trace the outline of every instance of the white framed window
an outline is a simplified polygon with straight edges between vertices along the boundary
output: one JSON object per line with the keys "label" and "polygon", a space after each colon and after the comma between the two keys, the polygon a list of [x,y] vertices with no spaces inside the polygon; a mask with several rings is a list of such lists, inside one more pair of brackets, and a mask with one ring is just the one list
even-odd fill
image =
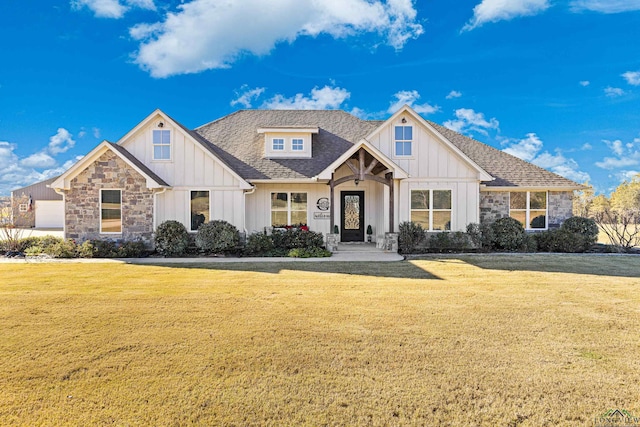
{"label": "white framed window", "polygon": [[209,222],[210,218],[210,192],[205,190],[206,191],[190,191],[190,230],[195,232],[203,224]]}
{"label": "white framed window", "polygon": [[304,149],[304,140],[300,138],[293,138],[291,141],[291,147],[292,151],[303,151]]}
{"label": "white framed window", "polygon": [[411,190],[411,221],[420,224],[426,231],[447,231],[451,230],[452,213],[452,194],[451,190],[436,190],[427,189],[423,190]]}
{"label": "white framed window", "polygon": [[280,227],[288,225],[307,225],[307,193],[301,192],[271,192],[271,226],[276,227]]}
{"label": "white framed window", "polygon": [[413,131],[413,126],[401,125],[403,126],[395,126],[394,136],[395,144],[395,156],[400,157],[407,157],[412,156],[412,143],[413,139],[412,135]]}
{"label": "white framed window", "polygon": [[282,138],[273,138],[272,143],[272,150],[277,151],[283,151],[285,146],[284,143],[284,139]]}
{"label": "white framed window", "polygon": [[19,211],[20,213],[24,213],[28,212],[28,204],[24,203],[26,204],[19,204]]}
{"label": "white framed window", "polygon": [[164,130],[153,130],[152,140],[153,146],[153,160],[171,160],[171,131],[162,129]]}
{"label": "white framed window", "polygon": [[100,189],[100,233],[107,234],[118,234],[122,233],[122,194],[121,190],[105,189]]}
{"label": "white framed window", "polygon": [[517,220],[528,230],[536,230],[547,229],[547,219],[548,193],[545,191],[523,191],[519,192],[510,192],[510,200],[509,204],[511,217]]}

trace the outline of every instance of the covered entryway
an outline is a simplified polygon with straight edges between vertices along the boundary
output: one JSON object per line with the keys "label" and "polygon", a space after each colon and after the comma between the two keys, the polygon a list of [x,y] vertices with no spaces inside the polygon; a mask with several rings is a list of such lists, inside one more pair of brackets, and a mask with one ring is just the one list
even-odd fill
{"label": "covered entryway", "polygon": [[341,191],[341,242],[363,242],[365,234],[364,216],[365,207],[364,191]]}

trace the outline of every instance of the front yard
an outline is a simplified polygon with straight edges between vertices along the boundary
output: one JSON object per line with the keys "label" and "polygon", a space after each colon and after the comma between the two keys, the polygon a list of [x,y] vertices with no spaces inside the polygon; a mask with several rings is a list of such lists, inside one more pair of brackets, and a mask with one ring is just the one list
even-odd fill
{"label": "front yard", "polygon": [[0,419],[3,425],[350,425],[415,425],[558,426],[593,425],[593,418],[615,407],[640,415],[640,259],[636,256],[481,255],[440,257],[397,263],[297,263],[155,266],[116,264],[0,264],[0,379]]}

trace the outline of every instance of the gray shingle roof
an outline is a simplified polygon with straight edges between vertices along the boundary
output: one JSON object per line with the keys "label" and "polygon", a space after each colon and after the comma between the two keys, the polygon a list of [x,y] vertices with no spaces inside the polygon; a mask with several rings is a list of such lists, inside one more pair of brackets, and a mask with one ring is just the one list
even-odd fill
{"label": "gray shingle roof", "polygon": [[579,187],[580,185],[573,181],[487,145],[432,122],[428,121],[433,127],[483,169],[496,179],[486,183],[486,187],[549,187]]}
{"label": "gray shingle roof", "polygon": [[[241,176],[245,179],[301,179],[314,177],[325,169],[353,145],[375,129],[381,122],[365,121],[340,110],[241,110],[195,129],[199,135],[209,142],[208,147]],[[289,127],[319,127],[319,134],[312,134],[312,159],[264,159],[264,135],[256,133],[258,128]]]}
{"label": "gray shingle roof", "polygon": [[[242,177],[247,180],[266,179],[301,179],[314,177],[325,169],[353,145],[378,128],[384,121],[362,120],[342,110],[241,110],[204,125],[192,131],[185,130]],[[496,180],[485,183],[489,187],[567,187],[576,188],[579,184],[546,170],[432,122],[428,122],[447,139]],[[312,159],[265,159],[264,135],[257,133],[257,129],[270,127],[319,127],[319,133],[312,135]]]}

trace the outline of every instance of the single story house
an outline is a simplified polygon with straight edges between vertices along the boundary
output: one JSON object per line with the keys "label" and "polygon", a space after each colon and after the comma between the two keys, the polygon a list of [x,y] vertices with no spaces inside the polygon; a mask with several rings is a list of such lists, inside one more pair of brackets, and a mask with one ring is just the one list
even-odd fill
{"label": "single story house", "polygon": [[464,230],[469,223],[488,222],[507,216],[517,218],[529,230],[542,230],[558,226],[572,214],[573,191],[582,188],[579,184],[427,120],[405,105],[385,121],[363,120],[341,110],[241,110],[191,130],[182,125],[160,110],[156,110],[115,143],[104,141],[48,186],[64,198],[64,231],[66,237],[82,240],[102,238],[151,240],[157,226],[165,220],[178,220],[194,233],[202,222],[218,219],[226,220],[245,233],[261,232],[271,227],[304,224],[314,231],[331,235],[337,226],[339,240],[343,242],[361,242],[366,240],[365,230],[371,225],[374,241],[383,241],[387,233],[396,232],[402,221],[415,221],[431,232]]}

